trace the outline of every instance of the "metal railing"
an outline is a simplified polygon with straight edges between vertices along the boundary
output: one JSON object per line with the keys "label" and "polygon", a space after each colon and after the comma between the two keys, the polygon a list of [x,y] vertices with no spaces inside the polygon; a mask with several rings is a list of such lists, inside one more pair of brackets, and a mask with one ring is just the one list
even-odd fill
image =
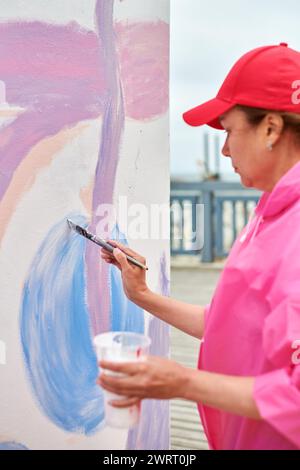
{"label": "metal railing", "polygon": [[[238,233],[248,221],[250,211],[254,208],[260,196],[260,192],[255,190],[247,190],[239,183],[219,181],[205,181],[196,183],[184,182],[171,182],[171,255],[200,255],[202,262],[211,262],[218,258],[226,257]],[[202,203],[202,211],[198,209]]]}

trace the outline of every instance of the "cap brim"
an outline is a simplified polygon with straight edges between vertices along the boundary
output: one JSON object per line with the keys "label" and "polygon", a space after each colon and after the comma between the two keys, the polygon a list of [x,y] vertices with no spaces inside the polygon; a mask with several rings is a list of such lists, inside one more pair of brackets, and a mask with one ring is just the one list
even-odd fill
{"label": "cap brim", "polygon": [[211,100],[188,111],[183,114],[183,118],[186,123],[192,126],[200,126],[206,124],[214,128],[219,129],[223,129],[223,128],[219,121],[220,116],[230,109],[234,107],[235,104],[215,98]]}

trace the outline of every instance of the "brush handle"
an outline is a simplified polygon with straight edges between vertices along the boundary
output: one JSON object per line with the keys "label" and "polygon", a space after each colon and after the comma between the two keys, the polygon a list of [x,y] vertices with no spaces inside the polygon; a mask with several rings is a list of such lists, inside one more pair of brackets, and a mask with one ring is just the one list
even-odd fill
{"label": "brush handle", "polygon": [[129,255],[126,255],[127,254],[123,252],[126,256],[127,260],[130,262],[143,269],[148,270],[148,267],[144,265],[138,261],[134,258]]}
{"label": "brush handle", "polygon": [[[76,224],[75,224],[69,219],[67,219],[70,228],[74,230],[79,234],[84,237],[92,241],[106,250],[112,254],[115,247],[112,245],[108,243],[103,239],[96,236],[92,234],[85,229]],[[138,261],[134,258],[120,250],[121,251],[125,254],[128,261],[137,266],[143,269],[148,270],[148,267],[144,265]]]}
{"label": "brush handle", "polygon": [[[112,254],[115,247],[112,245],[108,243],[104,240],[92,235],[92,236],[91,240],[98,244],[104,248]],[[127,260],[133,264],[143,269],[148,270],[148,267],[144,265],[138,261],[134,258],[127,254],[123,252],[126,256]]]}

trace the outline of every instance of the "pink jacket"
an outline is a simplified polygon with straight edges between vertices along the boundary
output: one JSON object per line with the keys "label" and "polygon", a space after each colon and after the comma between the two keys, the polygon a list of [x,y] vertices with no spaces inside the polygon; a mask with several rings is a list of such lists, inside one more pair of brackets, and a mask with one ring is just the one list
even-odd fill
{"label": "pink jacket", "polygon": [[205,315],[205,329],[204,340],[201,344],[198,369],[229,375],[255,377],[254,398],[263,420],[253,420],[228,413],[199,404],[198,407],[211,449],[300,449],[300,368],[295,341],[300,341],[300,163],[298,163],[282,177],[271,193],[264,193],[261,198],[255,211],[255,218],[248,224],[234,244],[211,303],[207,308]]}

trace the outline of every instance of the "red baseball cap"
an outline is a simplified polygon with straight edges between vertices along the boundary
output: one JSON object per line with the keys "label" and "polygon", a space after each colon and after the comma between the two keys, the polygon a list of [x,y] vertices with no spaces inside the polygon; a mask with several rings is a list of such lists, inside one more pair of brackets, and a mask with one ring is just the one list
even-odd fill
{"label": "red baseball cap", "polygon": [[300,113],[300,92],[298,91],[299,98],[295,98],[296,88],[300,88],[300,53],[288,47],[287,43],[256,48],[242,56],[231,69],[215,98],[184,113],[183,118],[188,125],[199,126],[206,124],[217,129],[223,129],[218,118],[236,105],[241,105],[273,110]]}

